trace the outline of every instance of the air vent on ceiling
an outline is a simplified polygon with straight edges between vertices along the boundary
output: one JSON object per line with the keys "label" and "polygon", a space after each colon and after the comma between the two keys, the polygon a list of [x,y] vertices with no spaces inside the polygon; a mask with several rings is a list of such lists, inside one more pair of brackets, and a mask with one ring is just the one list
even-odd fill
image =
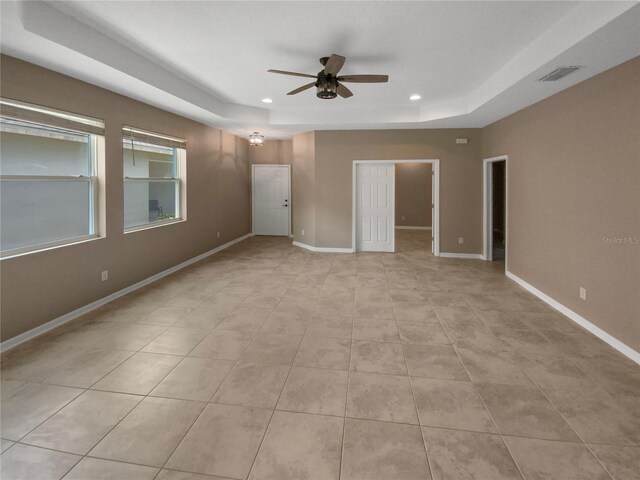
{"label": "air vent on ceiling", "polygon": [[556,81],[577,70],[581,68],[580,66],[567,66],[565,67],[559,67],[547,74],[540,78],[539,81]]}

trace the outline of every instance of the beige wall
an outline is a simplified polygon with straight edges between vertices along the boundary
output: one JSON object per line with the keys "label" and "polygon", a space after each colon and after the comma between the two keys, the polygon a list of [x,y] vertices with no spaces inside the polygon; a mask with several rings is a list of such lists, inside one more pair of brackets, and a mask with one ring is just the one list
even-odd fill
{"label": "beige wall", "polygon": [[[250,185],[247,141],[231,135],[97,87],[7,56],[1,57],[2,96],[103,119],[106,124],[106,238],[75,245],[3,260],[0,265],[2,340],[10,338],[94,301],[249,232],[250,228]],[[121,129],[124,124],[187,139],[188,222],[123,235],[123,199]],[[109,270],[109,280],[101,283],[100,274],[101,270]],[[215,238],[219,230],[222,238]]]}
{"label": "beige wall", "polygon": [[431,210],[432,198],[432,169],[431,164],[407,163],[400,163],[395,165],[395,222],[396,226],[408,226],[431,227],[432,223],[432,214]]}
{"label": "beige wall", "polygon": [[[604,244],[603,238],[640,237],[640,56],[632,60],[557,94],[483,129],[483,157],[509,154],[508,257],[510,271],[636,350],[640,350],[640,246],[628,244]],[[580,286],[587,288],[587,301],[579,300]]]}
{"label": "beige wall", "polygon": [[[316,131],[315,147],[316,155],[316,247],[352,248],[352,170],[353,160],[440,159],[440,225],[441,251],[452,253],[481,253],[481,192],[480,129],[432,129],[428,130],[371,130],[349,131]],[[468,137],[468,145],[456,144],[457,137]],[[464,237],[464,244],[458,244],[458,237]]]}
{"label": "beige wall", "polygon": [[293,156],[292,144],[292,140],[265,140],[265,141],[262,147],[253,147],[249,148],[249,160],[251,164],[291,164]]}
{"label": "beige wall", "polygon": [[292,172],[292,194],[293,198],[292,227],[294,240],[315,247],[316,223],[316,171],[315,132],[308,132],[293,136],[292,144],[293,157]]}

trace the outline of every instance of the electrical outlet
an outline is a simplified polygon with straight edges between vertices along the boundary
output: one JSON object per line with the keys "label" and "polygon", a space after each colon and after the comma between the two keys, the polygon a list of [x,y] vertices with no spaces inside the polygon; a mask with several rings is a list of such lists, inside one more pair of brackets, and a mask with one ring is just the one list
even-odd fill
{"label": "electrical outlet", "polygon": [[108,270],[106,270],[101,272],[101,281],[105,281],[108,280]]}
{"label": "electrical outlet", "polygon": [[217,237],[219,240],[220,236],[220,232],[217,232]]}
{"label": "electrical outlet", "polygon": [[586,297],[587,293],[586,288],[582,287],[580,287],[579,291],[579,295],[582,300],[586,300]]}
{"label": "electrical outlet", "polygon": [[464,237],[459,237],[458,239],[458,243],[460,244],[464,244]]}
{"label": "electrical outlet", "polygon": [[305,232],[303,228],[301,231],[302,236],[306,235],[305,234]]}

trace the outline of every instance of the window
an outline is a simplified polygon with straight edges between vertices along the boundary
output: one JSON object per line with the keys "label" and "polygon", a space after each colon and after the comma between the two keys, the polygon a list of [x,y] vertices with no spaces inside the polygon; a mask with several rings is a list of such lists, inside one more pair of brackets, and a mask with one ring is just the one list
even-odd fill
{"label": "window", "polygon": [[184,185],[186,160],[186,145],[184,140],[126,127],[123,130],[124,194],[124,231],[131,231],[143,228],[170,223],[185,219],[186,202]]}
{"label": "window", "polygon": [[99,233],[98,210],[98,165],[104,153],[104,124],[100,121],[0,98],[0,140],[1,144],[0,167],[0,250],[3,257],[19,254],[97,237]]}

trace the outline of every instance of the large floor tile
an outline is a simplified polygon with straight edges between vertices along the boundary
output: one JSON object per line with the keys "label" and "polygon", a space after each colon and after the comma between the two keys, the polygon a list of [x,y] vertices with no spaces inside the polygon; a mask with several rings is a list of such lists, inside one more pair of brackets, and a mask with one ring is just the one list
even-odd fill
{"label": "large floor tile", "polygon": [[270,410],[227,405],[209,404],[166,464],[167,468],[199,473],[236,478],[246,478],[250,470],[272,414]]}
{"label": "large floor tile", "polygon": [[340,416],[344,416],[348,373],[344,371],[297,367],[293,367],[290,373],[277,406],[278,410],[286,410],[299,412]]}
{"label": "large floor tile", "polygon": [[610,480],[610,477],[599,462],[583,444],[514,437],[504,437],[505,442],[524,476],[525,480],[581,480],[585,479],[602,480]]}
{"label": "large floor tile", "polygon": [[251,363],[238,363],[231,371],[213,398],[212,402],[227,404],[269,408],[274,409],[277,402],[290,369],[287,365],[263,365]]}
{"label": "large floor tile", "polygon": [[250,480],[270,479],[275,480],[291,480],[320,479],[325,480],[338,479],[340,474],[340,464],[343,429],[343,418],[287,412],[276,411],[257,456],[249,477]]}
{"label": "large floor tile", "polygon": [[468,380],[468,376],[463,365],[453,347],[449,346],[439,346],[407,344],[403,347],[410,376],[459,380]]}
{"label": "large floor tile", "polygon": [[421,436],[420,428],[416,426],[347,418],[345,425],[341,480],[387,480],[392,479],[415,480],[427,480],[431,478],[429,472],[423,440]]}
{"label": "large floor tile", "polygon": [[420,423],[425,426],[439,427],[482,432],[497,433],[493,422],[473,384],[469,382],[438,379],[412,378],[413,389]]}
{"label": "large floor tile", "polygon": [[136,353],[91,387],[93,389],[143,395],[147,394],[174,368],[182,361],[183,357],[172,355],[166,355],[146,353]]}
{"label": "large floor tile", "polygon": [[404,376],[351,372],[349,376],[349,381],[346,413],[348,417],[413,424],[418,424],[418,420],[410,382],[408,377]]}
{"label": "large floor tile", "polygon": [[177,355],[187,355],[210,333],[210,329],[200,329],[172,327],[157,337],[142,348],[141,352]]}
{"label": "large floor tile", "polygon": [[83,392],[81,389],[41,384],[29,383],[18,390],[11,396],[4,400],[0,405],[1,420],[0,425],[0,437],[10,440],[18,440],[35,428]]}
{"label": "large floor tile", "polygon": [[637,480],[640,475],[640,447],[627,447],[621,446],[599,445],[590,444],[589,448],[606,468],[615,480]]}
{"label": "large floor tile", "polygon": [[351,340],[346,339],[306,336],[303,339],[294,362],[296,366],[334,369],[339,370],[349,370],[349,364],[351,345]]}
{"label": "large floor tile", "polygon": [[22,439],[24,443],[56,450],[84,455],[92,448],[123,418],[141,401],[143,397],[116,393],[92,391],[88,390],[78,397]]}
{"label": "large floor tile", "polygon": [[457,351],[472,381],[477,382],[484,382],[508,384],[531,385],[531,381],[525,372],[525,368],[529,367],[531,363],[528,359],[517,353],[509,351],[495,351],[491,352],[473,349],[458,348]]}
{"label": "large floor tile", "polygon": [[588,390],[544,389],[545,393],[566,420],[585,442],[618,445],[640,445],[640,420],[636,414],[620,406],[614,397],[599,388],[593,388]]}
{"label": "large floor tile", "polygon": [[64,477],[64,480],[153,480],[158,473],[159,469],[151,467],[144,466],[93,458],[85,457]]}
{"label": "large floor tile", "polygon": [[404,321],[398,321],[397,323],[402,343],[426,345],[450,345],[451,341],[440,324],[439,322],[420,322],[414,321],[410,322]]}
{"label": "large floor tile", "polygon": [[205,403],[171,399],[147,397],[126,417],[95,447],[90,451],[90,456],[119,461],[161,467],[171,454],[204,408]]}
{"label": "large floor tile", "polygon": [[155,396],[200,401],[209,401],[233,366],[235,361],[192,357],[187,357],[177,366],[151,391],[150,395]]}
{"label": "large floor tile", "polygon": [[306,335],[318,337],[341,338],[348,339],[352,338],[353,316],[341,315],[330,312],[328,313],[315,313],[307,326]]}
{"label": "large floor tile", "polygon": [[15,444],[0,456],[0,477],[4,480],[60,480],[82,457],[71,454],[19,444]]}
{"label": "large floor tile", "polygon": [[435,480],[522,480],[518,469],[499,435],[424,427],[422,430],[430,464]]}
{"label": "large floor tile", "polygon": [[237,360],[241,355],[249,344],[253,337],[253,333],[229,332],[218,332],[215,330],[206,337],[190,352],[189,356],[212,358],[231,360]]}
{"label": "large floor tile", "polygon": [[258,333],[253,339],[245,351],[240,358],[240,361],[257,363],[265,365],[267,364],[278,365],[292,365],[303,336],[296,335],[267,333]]}
{"label": "large floor tile", "polygon": [[308,316],[296,314],[277,312],[275,312],[270,315],[268,319],[261,328],[261,332],[270,333],[297,335],[303,335],[310,320]]}
{"label": "large floor tile", "polygon": [[43,379],[43,382],[52,384],[83,388],[88,388],[114,369],[132,355],[132,352],[115,350],[88,350],[70,360],[57,368],[49,375]]}
{"label": "large floor tile", "polygon": [[494,384],[479,384],[478,388],[481,396],[493,418],[500,432],[504,435],[514,435],[553,440],[580,441],[576,434],[542,393],[534,386]]}
{"label": "large floor tile", "polygon": [[395,319],[358,317],[354,319],[353,335],[353,339],[360,340],[367,340],[389,342],[400,342],[397,325]]}
{"label": "large floor tile", "polygon": [[353,341],[352,345],[351,354],[350,370],[362,372],[381,373],[407,375],[406,368],[402,346],[396,343],[376,342],[368,341]]}

